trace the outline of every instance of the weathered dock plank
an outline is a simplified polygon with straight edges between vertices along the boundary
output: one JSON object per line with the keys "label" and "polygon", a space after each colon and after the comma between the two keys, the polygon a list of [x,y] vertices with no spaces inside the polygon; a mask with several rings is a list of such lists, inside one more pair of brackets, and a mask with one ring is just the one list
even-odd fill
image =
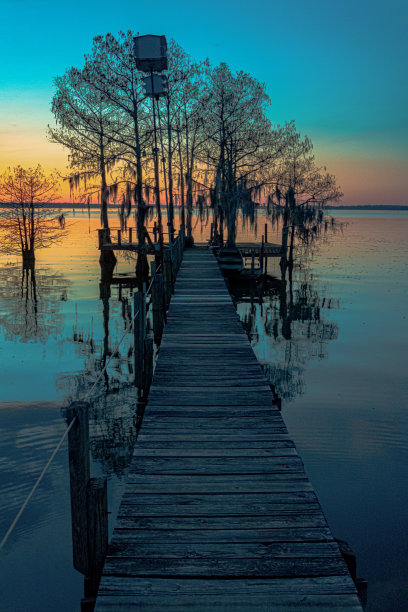
{"label": "weathered dock plank", "polygon": [[143,610],[162,612],[169,610],[226,611],[240,612],[270,610],[280,612],[297,609],[357,612],[361,608],[354,585],[279,411],[273,406],[273,395],[252,350],[231,300],[215,259],[207,250],[192,250],[186,252],[177,280],[141,431],[136,445],[126,486],[105,565],[96,606],[96,612]]}

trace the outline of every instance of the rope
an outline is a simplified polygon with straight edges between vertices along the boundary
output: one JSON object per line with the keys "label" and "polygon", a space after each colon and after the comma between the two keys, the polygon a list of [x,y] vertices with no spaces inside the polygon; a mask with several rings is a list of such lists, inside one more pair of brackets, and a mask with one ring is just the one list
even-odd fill
{"label": "rope", "polygon": [[48,461],[24,502],[5,535],[2,540],[0,544],[0,551],[4,546],[17,523],[29,502],[34,493],[42,480],[48,468],[61,446],[69,432],[73,426],[77,417],[74,417],[69,426],[64,433],[50,457]]}
{"label": "rope", "polygon": [[[74,417],[62,436],[32,488],[26,498],[16,516],[10,526],[5,535],[0,543],[0,550],[3,548],[28,504],[30,500],[44,477],[48,468],[52,462],[74,424],[77,418],[78,417]],[[130,327],[126,328],[117,345],[116,350],[113,351],[110,357],[101,371],[92,387],[83,399],[86,399],[90,397],[96,386],[118,349],[126,335],[133,327],[134,321],[140,311],[139,309],[133,316]],[[154,277],[153,276],[146,292],[148,294],[154,281]],[[156,268],[156,273],[160,269],[161,264]]]}

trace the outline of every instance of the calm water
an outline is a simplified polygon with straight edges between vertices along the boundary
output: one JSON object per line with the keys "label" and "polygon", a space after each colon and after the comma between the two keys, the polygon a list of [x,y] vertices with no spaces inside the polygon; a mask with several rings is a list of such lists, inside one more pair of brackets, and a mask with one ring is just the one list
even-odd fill
{"label": "calm water", "polygon": [[[407,269],[408,261],[408,215],[404,213],[350,213],[346,216],[335,212],[347,226],[329,238],[284,288],[278,282],[263,295],[249,291],[239,295],[237,307],[261,363],[282,401],[284,419],[298,448],[335,536],[348,542],[357,554],[358,574],[369,581],[369,611],[408,610],[407,507],[408,418],[406,410],[408,329]],[[110,296],[100,282],[96,243],[97,213],[90,218],[76,214],[65,244],[39,253],[35,278],[23,277],[19,263],[4,257],[0,260],[0,433],[2,450],[0,462],[0,538],[5,532],[65,428],[65,408],[71,398],[82,397],[89,391],[107,359],[113,354],[106,377],[97,385],[91,407],[92,475],[108,475],[110,510],[115,513],[135,437],[135,391],[132,385],[132,337],[125,333],[131,311],[131,289],[110,287]],[[1,554],[0,610],[10,611],[78,610],[83,591],[82,576],[72,568],[67,448],[64,444]],[[238,239],[262,234],[265,219],[259,216],[257,228],[240,227]],[[209,226],[198,221],[194,233],[199,241],[208,238]],[[117,271],[131,275],[135,263],[121,260]],[[270,263],[270,272],[277,272],[276,263]],[[116,343],[125,336],[118,351]],[[269,227],[269,240],[275,240]]]}

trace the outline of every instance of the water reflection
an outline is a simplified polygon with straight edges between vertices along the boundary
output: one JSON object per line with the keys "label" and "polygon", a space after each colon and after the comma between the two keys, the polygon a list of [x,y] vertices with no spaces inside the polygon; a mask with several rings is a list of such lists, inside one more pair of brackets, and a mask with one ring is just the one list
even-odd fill
{"label": "water reflection", "polygon": [[[73,343],[76,351],[83,359],[83,366],[80,371],[59,374],[56,382],[58,390],[65,396],[68,404],[74,401],[85,399],[89,402],[90,449],[93,461],[99,465],[98,471],[106,475],[115,474],[119,477],[123,476],[131,460],[133,448],[141,421],[143,405],[138,402],[138,390],[134,385],[134,359],[132,321],[132,295],[137,285],[137,279],[131,276],[102,278],[99,287],[99,294],[101,305],[101,321],[93,320],[87,329],[74,325],[72,335],[69,341]],[[94,339],[93,325],[101,324],[103,331],[102,338]]]}
{"label": "water reflection", "polygon": [[339,308],[339,300],[326,295],[324,287],[315,280],[310,270],[306,267],[292,267],[287,281],[286,275],[279,279],[267,278],[265,282],[256,287],[243,288],[230,281],[229,286],[245,329],[251,341],[253,347],[276,396],[289,401],[305,392],[304,371],[308,362],[313,359],[325,359],[328,355],[328,343],[338,337],[338,325],[330,319],[330,311]]}
{"label": "water reflection", "polygon": [[60,303],[67,300],[67,289],[69,282],[63,275],[45,268],[41,269],[15,264],[10,264],[0,268],[0,325],[4,330],[6,340],[25,342],[38,341],[45,344],[49,336],[60,336],[63,325],[63,315],[60,311]]}

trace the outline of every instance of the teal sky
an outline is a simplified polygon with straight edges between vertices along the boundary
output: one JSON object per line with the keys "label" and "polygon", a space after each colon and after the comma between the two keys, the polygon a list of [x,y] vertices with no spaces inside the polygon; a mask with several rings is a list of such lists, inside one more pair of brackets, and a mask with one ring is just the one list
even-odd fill
{"label": "teal sky", "polygon": [[45,141],[45,127],[53,120],[49,110],[53,90],[52,79],[73,65],[80,66],[85,52],[90,52],[93,35],[130,29],[141,34],[156,33],[172,37],[197,59],[208,57],[214,64],[225,60],[234,70],[243,69],[265,83],[271,99],[270,117],[274,123],[295,119],[299,131],[311,137],[318,160],[337,176],[345,195],[343,204],[408,204],[406,195],[408,167],[408,91],[407,76],[408,42],[408,2],[396,0],[386,2],[358,0],[335,3],[320,0],[254,1],[209,0],[201,3],[182,0],[177,2],[99,1],[60,0],[59,4],[45,0],[0,0],[0,40],[2,60],[0,64],[0,166],[41,162],[47,167],[65,165],[66,153]]}

